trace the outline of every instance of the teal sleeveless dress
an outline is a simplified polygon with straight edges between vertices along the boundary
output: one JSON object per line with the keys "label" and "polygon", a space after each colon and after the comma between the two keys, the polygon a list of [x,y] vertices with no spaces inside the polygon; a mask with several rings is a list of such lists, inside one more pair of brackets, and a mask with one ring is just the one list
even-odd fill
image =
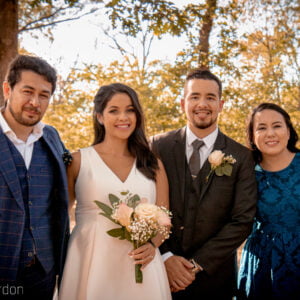
{"label": "teal sleeveless dress", "polygon": [[253,230],[246,243],[242,253],[241,261],[238,279],[238,291],[239,295],[236,299],[253,299],[257,300],[264,299],[280,299],[289,300],[300,299],[300,153],[296,153],[294,158],[290,165],[286,168],[277,172],[270,172],[263,170],[258,164],[255,169],[258,186],[258,198],[256,219]]}

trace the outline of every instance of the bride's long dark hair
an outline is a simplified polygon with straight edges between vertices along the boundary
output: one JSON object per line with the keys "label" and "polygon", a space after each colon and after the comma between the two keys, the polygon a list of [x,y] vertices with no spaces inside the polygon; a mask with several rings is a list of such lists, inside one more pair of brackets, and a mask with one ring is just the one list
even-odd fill
{"label": "bride's long dark hair", "polygon": [[152,180],[156,180],[156,171],[158,168],[158,163],[157,159],[151,150],[147,141],[144,128],[144,114],[137,95],[133,89],[126,85],[119,83],[112,83],[114,84],[105,85],[100,88],[94,98],[93,124],[94,126],[94,140],[92,145],[100,143],[105,139],[105,128],[97,119],[97,113],[102,115],[107,104],[115,94],[126,93],[130,98],[135,111],[136,117],[136,128],[128,139],[128,150],[136,159],[136,165],[140,172],[148,178]]}

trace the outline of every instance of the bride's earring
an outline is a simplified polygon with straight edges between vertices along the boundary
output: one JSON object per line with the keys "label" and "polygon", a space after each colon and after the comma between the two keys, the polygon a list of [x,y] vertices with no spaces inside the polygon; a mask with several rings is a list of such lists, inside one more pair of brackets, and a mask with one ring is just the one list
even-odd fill
{"label": "bride's earring", "polygon": [[99,117],[98,116],[97,120],[100,125],[103,126],[103,122],[101,121]]}

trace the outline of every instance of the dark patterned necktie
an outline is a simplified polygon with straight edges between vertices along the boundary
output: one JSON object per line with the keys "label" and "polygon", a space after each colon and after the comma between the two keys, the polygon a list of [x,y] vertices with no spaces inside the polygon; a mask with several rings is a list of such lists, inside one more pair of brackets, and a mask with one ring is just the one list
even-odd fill
{"label": "dark patterned necktie", "polygon": [[190,158],[189,162],[189,166],[192,177],[194,179],[196,178],[200,170],[200,155],[199,150],[204,144],[204,142],[200,140],[196,139],[192,144],[193,148],[193,152]]}

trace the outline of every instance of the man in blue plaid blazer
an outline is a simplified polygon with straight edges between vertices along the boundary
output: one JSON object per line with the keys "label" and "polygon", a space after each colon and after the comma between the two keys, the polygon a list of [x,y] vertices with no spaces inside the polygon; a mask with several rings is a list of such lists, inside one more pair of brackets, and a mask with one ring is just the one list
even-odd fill
{"label": "man in blue plaid blazer", "polygon": [[57,132],[53,127],[43,124],[41,120],[46,111],[51,97],[56,87],[56,71],[45,61],[37,57],[23,55],[19,55],[11,62],[3,87],[5,105],[0,114],[0,279],[0,296],[24,298],[29,299],[52,299],[57,275],[61,275],[66,252],[66,246],[69,233],[67,178],[63,158],[66,150]]}

